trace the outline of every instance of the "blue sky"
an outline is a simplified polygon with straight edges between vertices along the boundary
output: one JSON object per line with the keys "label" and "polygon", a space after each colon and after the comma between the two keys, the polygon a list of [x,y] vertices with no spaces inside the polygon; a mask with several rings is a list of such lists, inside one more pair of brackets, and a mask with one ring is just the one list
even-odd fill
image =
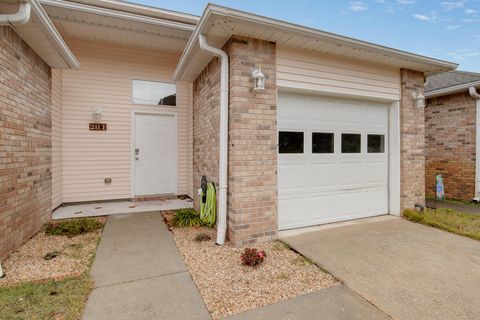
{"label": "blue sky", "polygon": [[[441,1],[425,0],[384,0],[340,1],[298,0],[294,1],[276,0],[215,0],[214,3],[319,29],[437,58],[459,63],[459,70],[480,72],[480,0]],[[132,0],[135,2],[193,14],[200,15],[208,2],[199,0]]]}

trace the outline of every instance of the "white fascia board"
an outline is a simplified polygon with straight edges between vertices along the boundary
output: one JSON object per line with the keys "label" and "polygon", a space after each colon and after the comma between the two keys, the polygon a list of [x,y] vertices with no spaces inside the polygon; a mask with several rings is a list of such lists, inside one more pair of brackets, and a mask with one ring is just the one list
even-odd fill
{"label": "white fascia board", "polygon": [[189,58],[194,55],[191,52],[198,40],[198,35],[203,32],[207,20],[214,15],[225,18],[232,18],[247,23],[257,24],[267,29],[283,32],[325,41],[338,43],[357,48],[410,61],[421,64],[426,64],[434,66],[443,71],[449,71],[457,68],[458,64],[416,54],[384,46],[323,31],[275,19],[253,14],[216,5],[208,4],[200,20],[185,49],[174,73],[174,79],[181,79],[183,76],[185,65],[189,63]]}
{"label": "white fascia board", "polygon": [[464,91],[468,91],[470,87],[476,87],[480,86],[480,81],[473,81],[475,82],[471,82],[454,86],[439,89],[426,92],[424,94],[426,98],[431,98],[446,95],[460,92]]}
{"label": "white fascia board", "polygon": [[100,15],[115,18],[128,20],[130,21],[144,23],[164,27],[186,31],[192,32],[195,28],[195,26],[188,24],[177,22],[135,14],[124,12],[88,5],[58,0],[41,0],[44,5],[62,8],[87,13]]}
{"label": "white fascia board", "polygon": [[32,10],[37,17],[43,32],[55,49],[62,57],[71,69],[79,69],[80,64],[65,42],[62,37],[49,18],[47,14],[42,7],[38,0],[30,0]]}

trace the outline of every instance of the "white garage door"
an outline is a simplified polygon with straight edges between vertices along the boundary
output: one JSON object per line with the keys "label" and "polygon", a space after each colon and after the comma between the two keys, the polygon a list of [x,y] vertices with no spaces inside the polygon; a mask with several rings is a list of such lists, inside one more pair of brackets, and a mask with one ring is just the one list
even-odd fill
{"label": "white garage door", "polygon": [[324,97],[289,94],[279,94],[278,109],[278,120],[279,140],[278,153],[279,229],[286,229],[384,214],[388,213],[388,106],[380,103]]}

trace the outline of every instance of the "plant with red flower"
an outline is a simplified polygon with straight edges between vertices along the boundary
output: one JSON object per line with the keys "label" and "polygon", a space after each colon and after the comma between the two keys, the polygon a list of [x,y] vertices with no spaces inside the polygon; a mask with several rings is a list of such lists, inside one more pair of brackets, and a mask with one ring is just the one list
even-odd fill
{"label": "plant with red flower", "polygon": [[241,256],[242,263],[245,265],[252,266],[256,266],[262,263],[263,263],[264,259],[267,255],[266,255],[265,251],[259,251],[255,248],[245,248],[245,249]]}

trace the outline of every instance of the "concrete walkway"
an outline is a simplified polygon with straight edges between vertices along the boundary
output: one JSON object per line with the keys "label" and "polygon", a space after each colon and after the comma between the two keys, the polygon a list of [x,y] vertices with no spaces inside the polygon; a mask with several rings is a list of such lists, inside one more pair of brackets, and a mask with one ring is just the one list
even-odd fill
{"label": "concrete walkway", "polygon": [[284,301],[248,311],[225,319],[228,320],[264,320],[268,319],[275,320],[298,320],[311,319],[334,320],[362,320],[366,319],[371,320],[382,320],[391,319],[390,317],[367,302],[347,287],[343,285],[337,285],[314,293],[303,295]]}
{"label": "concrete walkway", "polygon": [[446,208],[453,209],[457,211],[466,213],[475,214],[480,214],[480,205],[472,205],[457,203],[446,201],[438,201],[437,199],[436,204],[434,200],[426,200],[426,203],[427,207],[431,207],[432,208],[436,206],[438,208]]}
{"label": "concrete walkway", "polygon": [[83,317],[84,320],[171,319],[211,319],[209,314],[198,291],[189,274],[171,235],[165,225],[161,213],[136,213],[110,216],[105,227],[95,258],[91,272],[94,282],[94,289],[89,297]]}
{"label": "concrete walkway", "polygon": [[323,267],[364,298],[395,319],[480,319],[480,242],[394,217],[387,219],[383,216],[380,220],[371,219],[364,223],[358,223],[325,229],[281,238],[291,246]]}
{"label": "concrete walkway", "polygon": [[122,201],[102,202],[102,201],[91,203],[61,206],[52,212],[52,220],[75,218],[98,216],[107,216],[111,215],[132,213],[160,211],[167,210],[182,209],[188,207],[192,207],[193,203],[191,199],[171,199],[167,200],[137,201]]}

